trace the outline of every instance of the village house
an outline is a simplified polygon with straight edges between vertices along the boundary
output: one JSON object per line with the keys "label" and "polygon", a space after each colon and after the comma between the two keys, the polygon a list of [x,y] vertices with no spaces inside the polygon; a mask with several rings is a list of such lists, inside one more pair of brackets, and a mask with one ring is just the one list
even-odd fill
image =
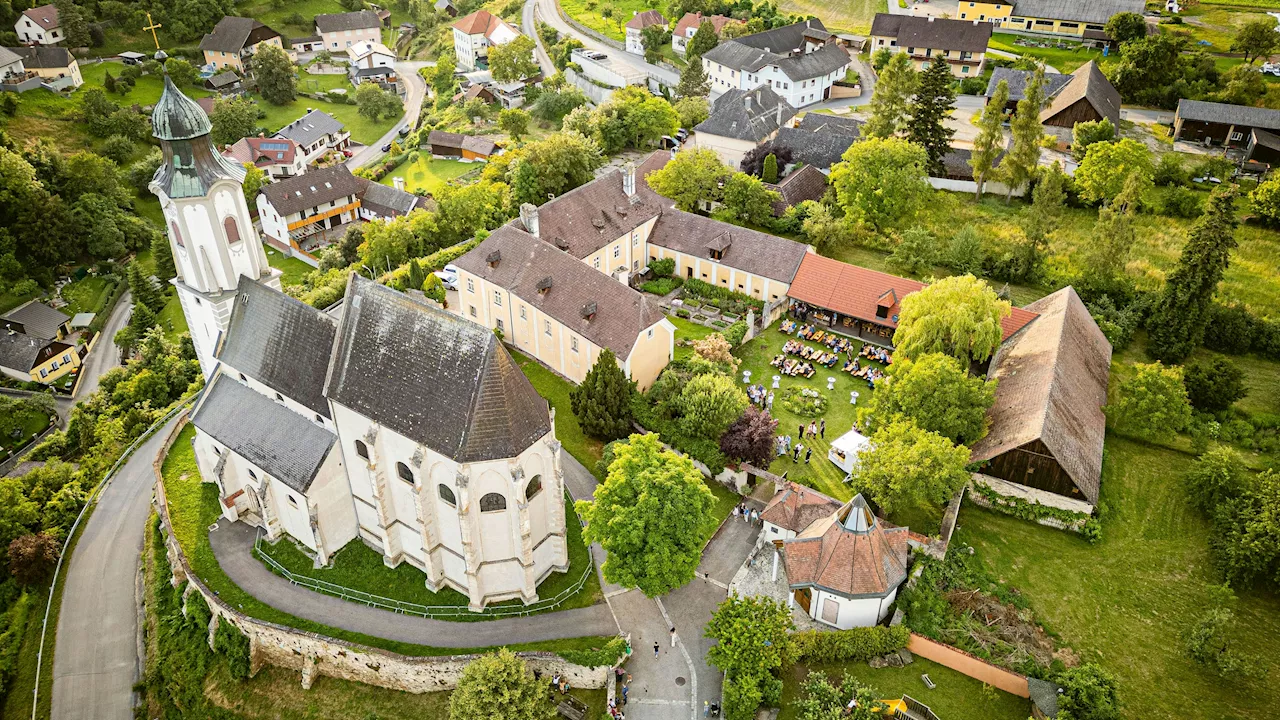
{"label": "village house", "polygon": [[59,23],[58,11],[55,4],[47,4],[22,11],[14,25],[14,29],[20,43],[27,45],[51,45],[60,42],[65,38]]}
{"label": "village house", "polygon": [[464,162],[485,161],[490,157],[499,153],[496,143],[486,138],[466,135],[437,130],[431,130],[428,135],[428,144],[430,148],[432,157],[442,159],[452,159]]}
{"label": "village house", "polygon": [[314,236],[328,237],[327,232],[358,219],[360,185],[345,164],[340,163],[330,167],[310,170],[303,175],[282,179],[264,186],[256,199],[263,236],[274,246],[289,253],[299,250],[310,253],[316,246]]}
{"label": "village house", "polygon": [[264,44],[274,46],[290,55],[292,45],[287,48],[281,35],[276,31],[255,19],[225,15],[217,24],[211,33],[204,36],[198,48],[203,52],[206,66],[215,70],[233,70],[241,74],[245,73],[247,60]]}
{"label": "village house", "polygon": [[521,34],[516,28],[497,16],[485,10],[479,10],[453,23],[452,29],[456,62],[459,69],[469,71],[488,68],[487,60],[489,48],[509,43]]}
{"label": "village house", "polygon": [[398,80],[394,65],[396,58],[394,52],[381,43],[362,41],[347,49],[348,63],[348,73],[352,83],[356,85],[369,81],[377,82],[386,85],[392,85]]}
{"label": "village house", "polygon": [[793,539],[815,523],[830,517],[836,513],[846,504],[798,483],[787,481],[777,490],[760,515],[762,522],[761,536],[764,541],[771,542]]}
{"label": "village house", "polygon": [[[42,83],[56,90],[65,91],[74,90],[83,84],[80,68],[77,60],[70,51],[62,47],[33,45],[28,47],[11,47],[5,49],[21,60],[21,70],[24,75],[39,77]],[[11,60],[9,67],[13,65]]]}
{"label": "village house", "polygon": [[15,52],[7,48],[0,47],[0,83],[7,86],[16,85],[24,81],[29,77],[34,77],[34,73],[27,73],[23,64],[22,58]]}
{"label": "village house", "polygon": [[9,328],[0,331],[0,373],[17,380],[51,384],[81,366],[81,356],[75,347],[62,341],[35,337]]}
{"label": "village house", "polygon": [[362,41],[377,43],[381,42],[381,22],[377,14],[371,10],[361,10],[354,12],[316,15],[314,19],[316,31],[316,35],[320,36],[324,48],[333,51],[346,49]]}
{"label": "village house", "polygon": [[692,39],[703,22],[709,21],[718,36],[727,24],[732,23],[741,23],[737,20],[723,15],[705,16],[700,12],[685,14],[678,22],[672,34],[671,45],[673,50],[680,55],[686,55],[688,41]]}
{"label": "village house", "polygon": [[872,52],[887,48],[892,52],[904,52],[908,54],[917,70],[923,69],[936,57],[941,57],[949,64],[952,75],[956,77],[978,77],[984,72],[985,58],[993,26],[986,22],[943,19],[930,16],[925,17],[878,13],[873,20],[870,35]]}
{"label": "village house", "polygon": [[260,136],[241,139],[227,149],[223,154],[243,165],[251,164],[262,170],[272,181],[304,174],[306,167],[303,154],[296,141],[274,137],[267,138]]}
{"label": "village house", "polygon": [[307,114],[285,126],[275,133],[273,137],[295,142],[302,152],[304,165],[309,165],[330,151],[346,149],[350,144],[350,134],[342,123],[332,116],[322,111],[308,108]]}
{"label": "village house", "polygon": [[432,208],[435,204],[429,198],[404,191],[404,179],[399,177],[395,178],[396,186],[388,186],[363,178],[356,177],[358,189],[357,196],[360,201],[358,217],[363,220],[389,219],[406,215],[415,210]]}
{"label": "village house", "polygon": [[794,108],[802,108],[827,99],[831,94],[834,83],[843,79],[852,62],[848,52],[840,41],[826,29],[821,20],[815,18],[799,23],[722,42],[702,57],[703,68],[709,80],[712,96],[717,96],[733,89],[750,90],[762,84],[768,85]]}
{"label": "village house", "polygon": [[58,310],[36,300],[30,300],[4,314],[0,319],[0,327],[7,331],[21,333],[43,340],[63,340],[70,332],[70,317]]}
{"label": "village house", "polygon": [[243,85],[241,79],[235,71],[228,70],[206,78],[202,84],[205,89],[217,92],[221,97],[236,96],[243,92]]}
{"label": "village house", "polygon": [[439,12],[447,15],[451,17],[456,17],[458,12],[456,5],[450,0],[436,0],[433,7]]}
{"label": "village house", "polygon": [[296,53],[309,52],[315,52],[326,49],[324,38],[317,33],[312,35],[292,38],[290,41],[292,50]]}
{"label": "village house", "polygon": [[643,56],[645,52],[643,47],[642,36],[643,30],[647,27],[654,25],[666,28],[668,21],[659,11],[650,9],[636,14],[625,24],[625,50],[630,53]]}
{"label": "village house", "polygon": [[1108,20],[1116,14],[1126,12],[1144,14],[1144,0],[1092,0],[1088,2],[1075,2],[1071,0],[1014,0],[1010,2],[973,2],[961,0],[958,10],[960,20],[975,20],[988,22],[1007,31],[1073,36],[1091,40],[1106,40],[1105,27]]}
{"label": "village house", "polygon": [[[780,129],[774,139],[767,144],[767,149],[774,150],[779,154],[779,173],[789,174],[795,166],[801,165],[815,169],[824,175],[829,174],[831,167],[842,160],[842,156],[860,136],[862,121],[856,119],[825,114],[807,113],[797,122],[789,123]],[[785,162],[782,157],[790,157]]]}
{"label": "village house", "polygon": [[796,110],[768,85],[762,84],[749,90],[732,89],[722,94],[715,100],[709,117],[694,128],[688,142],[691,147],[715,151],[723,163],[737,171],[744,157],[757,146],[774,138],[782,127],[795,116]]}
{"label": "village house", "polygon": [[764,183],[765,187],[779,193],[780,199],[774,202],[772,208],[773,214],[777,217],[784,215],[788,209],[806,201],[820,201],[826,193],[828,187],[826,174],[812,165],[803,165],[794,171],[788,173],[777,183]]}
{"label": "village house", "polygon": [[1268,135],[1280,132],[1280,111],[1275,110],[1222,103],[1181,99],[1176,109],[1173,127],[1173,139],[1234,148],[1252,146],[1255,131],[1262,131]]}

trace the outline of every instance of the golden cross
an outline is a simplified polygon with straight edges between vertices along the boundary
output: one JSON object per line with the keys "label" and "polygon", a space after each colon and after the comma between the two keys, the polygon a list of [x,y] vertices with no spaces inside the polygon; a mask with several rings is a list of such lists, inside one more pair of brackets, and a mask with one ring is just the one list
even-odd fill
{"label": "golden cross", "polygon": [[149,25],[143,28],[143,30],[150,30],[153,35],[153,40],[155,43],[156,49],[159,50],[160,48],[155,30],[162,27],[162,24],[154,23],[149,12],[146,13]]}

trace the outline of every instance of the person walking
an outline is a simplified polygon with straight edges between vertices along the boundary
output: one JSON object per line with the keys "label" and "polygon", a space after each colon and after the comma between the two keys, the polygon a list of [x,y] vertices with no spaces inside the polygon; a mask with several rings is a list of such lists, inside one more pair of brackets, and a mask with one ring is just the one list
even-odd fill
{"label": "person walking", "polygon": [[658,658],[660,650],[660,645],[656,640],[654,643],[654,647],[655,659]]}
{"label": "person walking", "polygon": [[805,437],[805,432],[806,426],[801,422],[798,427],[798,432],[797,439],[801,439]]}
{"label": "person walking", "polygon": [[823,418],[820,423],[819,430],[819,436],[823,439],[825,439],[825,426],[826,428],[825,418]]}
{"label": "person walking", "polygon": [[621,705],[624,706],[627,704],[628,698],[629,687],[627,684],[623,684],[621,692]]}
{"label": "person walking", "polygon": [[812,447],[806,449],[805,460],[805,464],[809,464],[812,453]]}
{"label": "person walking", "polygon": [[793,450],[793,463],[798,462],[801,450],[803,449],[803,445],[801,443],[797,443]]}
{"label": "person walking", "polygon": [[739,515],[739,510],[740,510],[738,506],[734,506],[732,513],[733,519],[737,519]]}
{"label": "person walking", "polygon": [[768,393],[766,400],[766,405],[768,410],[771,411],[774,403],[774,394],[772,391]]}
{"label": "person walking", "polygon": [[674,648],[677,642],[677,638],[676,629],[672,626],[669,631],[671,647]]}
{"label": "person walking", "polygon": [[790,452],[791,447],[792,443],[791,435],[787,435],[784,437],[785,449],[786,452]]}

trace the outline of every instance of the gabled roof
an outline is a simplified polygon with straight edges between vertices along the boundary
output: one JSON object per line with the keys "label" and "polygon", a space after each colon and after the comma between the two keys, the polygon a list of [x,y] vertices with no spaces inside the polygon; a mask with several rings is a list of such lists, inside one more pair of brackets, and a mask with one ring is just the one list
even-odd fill
{"label": "gabled roof", "polygon": [[212,32],[204,36],[198,48],[203,51],[237,53],[246,48],[274,37],[281,37],[280,34],[256,19],[232,16],[224,16],[215,26]]}
{"label": "gabled roof", "polygon": [[322,14],[314,16],[315,25],[319,33],[326,33],[373,28],[381,28],[381,22],[376,13],[370,10],[363,10],[359,11],[334,14]]}
{"label": "gabled roof", "polygon": [[[531,306],[555,319],[571,331],[584,337],[599,347],[611,349],[621,361],[627,358],[641,333],[665,318],[661,309],[642,294],[617,281],[605,272],[598,270],[520,229],[512,223],[501,227],[455,263],[461,269],[508,290]],[[550,287],[541,287],[546,279],[550,279]],[[594,312],[583,312],[592,304]]]}
{"label": "gabled roof", "polygon": [[47,340],[57,337],[58,330],[71,319],[67,314],[35,300],[31,300],[4,314],[0,319],[21,325],[25,333],[34,337]]}
{"label": "gabled roof", "polygon": [[336,328],[336,321],[321,311],[247,277],[241,275],[227,329],[217,351],[217,358],[228,366],[256,380],[325,417],[330,417],[329,407],[322,394]]}
{"label": "gabled roof", "polygon": [[220,89],[232,86],[240,82],[240,78],[234,71],[228,70],[210,77],[205,81],[205,85],[212,89]]}
{"label": "gabled roof", "polygon": [[12,50],[4,47],[0,47],[0,67],[4,67],[13,63],[21,61],[21,57]]}
{"label": "gabled roof", "polygon": [[1119,128],[1120,119],[1121,97],[1105,76],[1095,61],[1091,60],[1071,74],[1070,80],[1059,92],[1048,106],[1040,114],[1040,121],[1046,121],[1083,99],[1089,103],[1099,115],[1109,120],[1114,128]]}
{"label": "gabled roof", "polygon": [[304,116],[290,123],[275,133],[276,137],[292,139],[302,146],[306,147],[327,135],[338,134],[344,131],[344,125],[334,117],[320,110],[312,110]]}
{"label": "gabled roof", "polygon": [[329,399],[461,463],[515,457],[552,430],[547,402],[541,398],[491,330],[458,316],[428,306],[404,294],[354,274],[349,282],[325,393]]}
{"label": "gabled roof", "polygon": [[381,217],[389,217],[405,215],[429,202],[426,198],[386,185],[362,178],[356,178],[360,188],[361,206]]}
{"label": "gabled roof", "polygon": [[[984,94],[985,98],[990,98],[995,94],[996,88],[1001,80],[1005,80],[1009,90],[1009,102],[1016,102],[1022,100],[1025,96],[1026,85],[1035,74],[1031,71],[1002,67],[997,67],[993,71]],[[1044,93],[1047,98],[1055,97],[1072,79],[1072,75],[1046,72],[1044,78],[1045,82]]]}
{"label": "gabled roof", "polygon": [[364,40],[356,43],[347,50],[349,56],[359,59],[371,54],[381,54],[395,58],[395,52],[380,42],[375,42]]}
{"label": "gabled roof", "polygon": [[335,434],[223,373],[218,373],[203,393],[192,416],[192,422],[198,429],[294,490],[305,494],[336,442]]}
{"label": "gabled roof", "polygon": [[833,514],[842,507],[843,503],[797,483],[788,481],[771,499],[761,514],[761,518],[765,521],[796,533],[801,533],[815,521]]}
{"label": "gabled roof", "polygon": [[780,216],[789,208],[808,200],[818,201],[825,195],[827,187],[827,177],[817,168],[811,165],[804,165],[788,175],[777,184],[765,184],[768,188],[779,192],[781,199],[774,203],[773,210],[774,214]]}
{"label": "gabled roof", "polygon": [[578,259],[585,258],[606,245],[630,233],[658,215],[661,210],[656,194],[639,191],[640,170],[636,169],[637,191],[632,197],[626,194],[623,187],[623,174],[618,170],[611,171],[542,205],[538,210],[538,238]]}
{"label": "gabled roof", "polygon": [[731,89],[716,99],[709,117],[694,128],[695,132],[759,143],[774,134],[782,125],[796,114],[796,110],[780,96],[768,84],[762,84],[752,90]]}
{"label": "gabled roof", "polygon": [[632,29],[641,30],[651,25],[656,25],[667,26],[667,19],[657,10],[649,9],[635,15],[626,23],[625,28]]}
{"label": "gabled roof", "polygon": [[795,241],[723,222],[674,208],[664,208],[649,238],[650,244],[709,260],[709,250],[714,249],[722,255],[716,262],[724,266],[785,283],[793,282],[804,258],[810,256],[809,246]]}
{"label": "gabled roof", "polygon": [[800,81],[828,74],[846,66],[851,62],[848,52],[836,43],[826,43],[809,53],[804,52],[807,45],[819,42],[813,35],[829,35],[821,20],[814,18],[799,23],[722,42],[703,56],[708,60],[740,71],[755,72],[769,65],[775,66],[792,80]]}
{"label": "gabled roof", "polygon": [[53,4],[47,4],[22,11],[22,15],[30,19],[46,31],[50,31],[59,27],[59,19],[57,6]]}
{"label": "gabled roof", "polygon": [[938,49],[980,53],[986,51],[994,26],[988,22],[936,18],[932,16],[917,16],[877,13],[872,24],[870,35],[896,38],[900,47],[908,47]]}
{"label": "gabled roof", "polygon": [[506,22],[500,17],[485,10],[478,10],[454,22],[453,27],[468,35],[482,35],[489,39],[499,29],[505,27],[510,31],[518,35],[519,31]]}
{"label": "gabled roof", "polygon": [[298,144],[294,141],[284,138],[274,138],[247,137],[239,140],[223,154],[243,164],[251,163],[259,167],[280,164],[287,165],[292,164],[299,149]]}
{"label": "gabled roof", "polygon": [[20,332],[12,332],[0,329],[0,367],[11,369],[22,373],[28,373],[35,367],[37,359],[46,347],[53,344],[50,340],[39,338]]}
{"label": "gabled roof", "polygon": [[261,190],[276,211],[283,217],[358,193],[360,188],[355,178],[344,164],[340,163],[330,167],[311,170],[303,174],[264,185]]}
{"label": "gabled roof", "polygon": [[1176,117],[1181,120],[1186,120],[1236,125],[1242,127],[1259,127],[1267,130],[1280,131],[1280,111],[1276,110],[1221,103],[1182,99],[1178,102]]}
{"label": "gabled roof", "polygon": [[1013,15],[1018,16],[1062,20],[1104,25],[1113,15],[1124,12],[1142,14],[1144,10],[1144,0],[1015,0]]}
{"label": "gabled roof", "polygon": [[826,170],[842,160],[843,153],[859,138],[862,121],[854,119],[810,112],[801,119],[799,126],[794,128],[783,127],[772,142],[774,146],[787,148],[792,154],[792,162],[814,167],[819,170]]}
{"label": "gabled roof", "polygon": [[10,47],[5,49],[21,58],[26,69],[66,69],[76,62],[74,56],[64,47],[45,45],[36,45],[23,47]]}
{"label": "gabled roof", "polygon": [[[925,287],[925,283],[863,268],[811,253],[805,256],[788,291],[788,296],[796,300],[889,327],[896,327],[901,298]],[[887,317],[877,317],[876,311],[879,299],[891,290],[898,301],[888,308]]]}
{"label": "gabled roof", "polygon": [[1073,288],[1068,286],[1023,308],[1039,316],[996,351],[989,376],[998,380],[995,402],[989,413],[991,432],[972,446],[972,462],[982,462],[1037,440],[1044,444],[1090,503],[1098,501],[1106,420],[1102,408],[1106,401],[1112,348]]}
{"label": "gabled roof", "polygon": [[722,15],[703,16],[701,12],[693,13],[688,11],[678,22],[673,33],[677,36],[687,36],[687,31],[692,29],[696,31],[704,21],[710,21],[718,35],[725,26],[731,22],[742,22],[735,19]]}
{"label": "gabled roof", "polygon": [[488,138],[466,135],[438,130],[431,130],[428,136],[428,144],[468,151],[485,156],[489,156],[495,153],[497,149],[496,143]]}
{"label": "gabled roof", "polygon": [[782,553],[788,582],[791,587],[815,586],[846,597],[884,597],[893,591],[907,578],[908,529],[904,527],[885,527],[873,515],[861,495],[856,495],[839,521],[831,523],[820,536],[795,538],[784,542]]}

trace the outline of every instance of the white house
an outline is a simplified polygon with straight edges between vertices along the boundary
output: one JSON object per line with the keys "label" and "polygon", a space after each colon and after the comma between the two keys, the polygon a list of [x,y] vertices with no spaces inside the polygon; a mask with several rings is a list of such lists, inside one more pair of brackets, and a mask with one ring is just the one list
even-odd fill
{"label": "white house", "polygon": [[272,245],[290,254],[298,250],[311,251],[320,239],[328,236],[326,232],[358,219],[360,185],[345,164],[339,163],[329,167],[311,170],[302,175],[282,179],[262,187],[256,201],[263,234]]}
{"label": "white house", "polygon": [[771,542],[792,539],[816,523],[831,517],[843,507],[844,503],[797,483],[788,481],[776,492],[760,515],[763,524],[761,536],[763,541]]}
{"label": "white house", "polygon": [[768,85],[762,84],[749,90],[730,89],[715,100],[709,117],[695,127],[689,143],[692,147],[714,150],[726,165],[737,170],[745,156],[759,145],[774,139],[782,128],[796,115],[796,110]]}
{"label": "white house", "polygon": [[316,35],[320,37],[324,48],[331,51],[344,50],[362,41],[377,43],[381,41],[381,23],[376,12],[368,9],[355,12],[316,15],[314,19],[316,31]]}
{"label": "white house", "polygon": [[304,174],[306,168],[305,157],[300,147],[295,141],[285,138],[266,138],[262,136],[243,138],[225,150],[223,154],[242,165],[252,164],[263,171],[272,181]]}
{"label": "white house", "polygon": [[353,45],[346,50],[349,62],[353,67],[366,69],[384,67],[389,68],[394,67],[396,57],[394,52],[381,43],[364,40]]}
{"label": "white house", "polygon": [[53,4],[48,4],[23,11],[15,23],[14,28],[20,43],[25,44],[49,45],[59,43],[64,39],[64,35],[60,27],[57,7]]}
{"label": "white house", "polygon": [[797,604],[815,621],[841,629],[875,625],[886,617],[895,599],[899,586],[906,580],[909,551],[907,527],[885,527],[870,510],[860,494],[836,513],[813,523],[794,538],[782,541],[782,557],[790,591],[789,603]]}
{"label": "white house", "polygon": [[847,50],[825,27],[817,18],[791,25],[722,42],[702,56],[703,67],[708,77],[712,98],[731,90],[751,90],[762,84],[769,86],[795,108],[802,108],[827,99],[835,82],[843,79],[852,62]]}
{"label": "white house", "polygon": [[273,137],[296,142],[303,157],[303,165],[309,165],[329,151],[346,149],[350,144],[350,134],[342,123],[332,116],[320,110],[309,110],[306,115],[278,130]]}
{"label": "white house", "polygon": [[488,48],[509,43],[520,35],[519,31],[501,18],[485,10],[478,10],[454,23],[452,27],[456,62],[459,69],[470,71],[487,67]]}
{"label": "white house", "polygon": [[723,15],[703,16],[701,12],[688,12],[678,22],[672,34],[671,44],[674,51],[681,55],[686,54],[688,41],[692,39],[703,22],[710,21],[715,32],[719,35],[725,26],[732,22],[737,23],[742,22]]}
{"label": "white house", "polygon": [[642,56],[644,55],[644,49],[642,41],[642,36],[644,29],[652,25],[656,25],[665,28],[667,24],[667,20],[659,11],[650,9],[636,14],[625,24],[625,50],[630,53]]}

